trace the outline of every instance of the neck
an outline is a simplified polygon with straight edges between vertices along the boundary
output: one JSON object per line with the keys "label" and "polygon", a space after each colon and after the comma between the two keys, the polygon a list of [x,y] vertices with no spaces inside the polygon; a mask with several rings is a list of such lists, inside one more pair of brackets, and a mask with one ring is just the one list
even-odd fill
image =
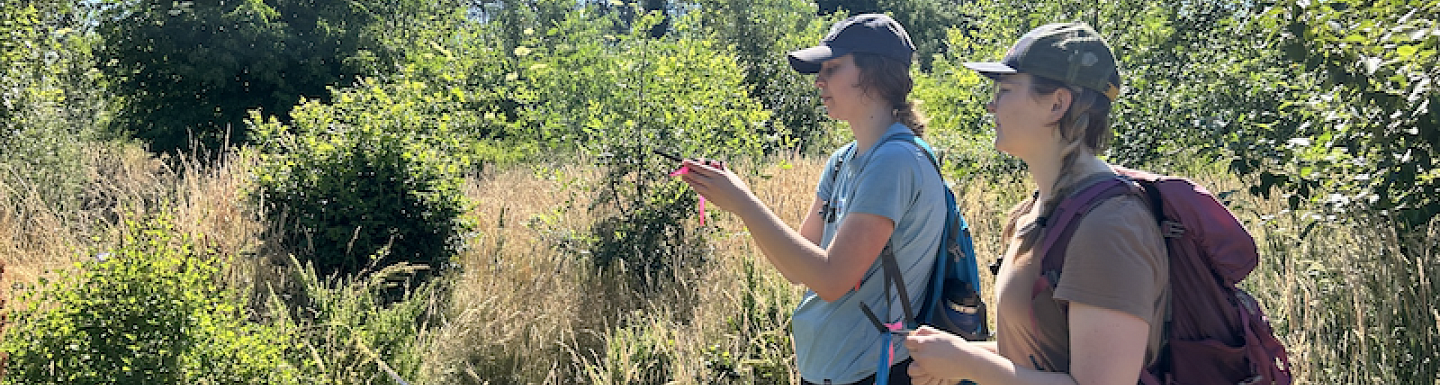
{"label": "neck", "polygon": [[1026,161],[1030,173],[1039,193],[1039,198],[1042,202],[1048,200],[1056,194],[1056,182],[1062,177],[1066,175],[1076,176],[1081,175],[1088,175],[1100,172],[1112,172],[1108,164],[1098,158],[1087,149],[1081,149],[1077,155],[1074,163],[1069,170],[1062,170],[1063,164],[1063,157],[1058,151],[1052,152],[1050,156],[1032,161]]}
{"label": "neck", "polygon": [[847,121],[857,142],[857,155],[867,151],[887,130],[891,126],[897,122],[891,109],[879,106],[870,107],[862,116]]}

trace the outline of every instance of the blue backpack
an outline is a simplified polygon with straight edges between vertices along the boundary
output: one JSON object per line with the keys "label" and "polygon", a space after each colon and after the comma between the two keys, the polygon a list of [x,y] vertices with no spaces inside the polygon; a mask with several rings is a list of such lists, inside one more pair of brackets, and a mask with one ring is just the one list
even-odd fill
{"label": "blue backpack", "polygon": [[[988,340],[991,336],[986,318],[987,311],[979,291],[979,271],[969,227],[959,210],[953,192],[947,187],[945,191],[947,218],[942,239],[943,244],[938,250],[928,286],[917,317],[911,306],[896,259],[888,246],[882,251],[880,258],[885,284],[885,297],[890,299],[889,288],[894,285],[903,310],[905,331],[912,330],[923,323],[972,341]],[[890,346],[892,333],[867,305],[861,303],[861,309],[882,334],[883,348],[875,383],[879,385],[886,384],[892,359]],[[926,153],[936,173],[940,174],[939,164],[931,147],[920,138],[912,135],[893,135],[885,141],[906,141],[916,146]],[[843,161],[855,150],[852,142],[839,159]],[[841,168],[838,161],[832,170],[832,181]]]}

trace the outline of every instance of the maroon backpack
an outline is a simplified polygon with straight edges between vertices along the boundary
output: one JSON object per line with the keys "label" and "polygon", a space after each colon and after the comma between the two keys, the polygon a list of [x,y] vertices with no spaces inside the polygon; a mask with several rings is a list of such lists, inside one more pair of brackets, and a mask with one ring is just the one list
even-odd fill
{"label": "maroon backpack", "polygon": [[1127,194],[1138,195],[1149,203],[1166,242],[1169,256],[1171,303],[1164,330],[1166,342],[1156,362],[1142,371],[1140,383],[1148,385],[1171,384],[1291,384],[1289,357],[1256,300],[1237,286],[1257,265],[1259,257],[1255,241],[1235,217],[1207,190],[1186,179],[1160,176],[1146,172],[1113,166],[1121,177],[1098,182],[1065,199],[1049,217],[1047,233],[1036,253],[1043,253],[1040,279],[1053,288],[1063,267],[1066,249],[1080,217],[1109,198]]}

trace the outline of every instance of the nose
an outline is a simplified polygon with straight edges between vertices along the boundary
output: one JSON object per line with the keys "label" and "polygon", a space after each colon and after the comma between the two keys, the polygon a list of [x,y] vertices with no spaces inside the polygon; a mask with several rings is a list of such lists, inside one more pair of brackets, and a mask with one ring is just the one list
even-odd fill
{"label": "nose", "polygon": [[824,88],[825,84],[826,84],[826,80],[823,75],[819,74],[817,74],[814,82],[814,86],[818,88]]}
{"label": "nose", "polygon": [[996,104],[995,98],[991,97],[993,98],[985,104],[985,108],[988,113],[992,113],[992,114],[996,112],[995,108],[995,104]]}

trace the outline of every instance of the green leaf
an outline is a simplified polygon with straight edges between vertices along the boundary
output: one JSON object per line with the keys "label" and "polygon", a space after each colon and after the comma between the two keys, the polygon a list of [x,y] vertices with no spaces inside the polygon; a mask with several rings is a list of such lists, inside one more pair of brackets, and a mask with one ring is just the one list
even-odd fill
{"label": "green leaf", "polygon": [[1412,57],[1419,51],[1418,47],[1411,45],[1404,45],[1397,48],[1396,52],[1399,57],[1403,59],[1407,59]]}

